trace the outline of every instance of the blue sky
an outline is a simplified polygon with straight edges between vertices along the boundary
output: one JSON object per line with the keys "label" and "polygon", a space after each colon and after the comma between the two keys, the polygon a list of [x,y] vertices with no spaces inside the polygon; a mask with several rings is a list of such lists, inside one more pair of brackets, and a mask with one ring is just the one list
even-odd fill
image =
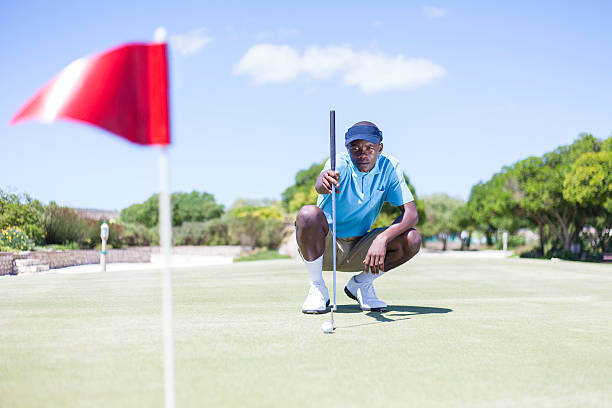
{"label": "blue sky", "polygon": [[4,2],[0,8],[0,32],[5,43],[0,71],[0,111],[1,157],[0,188],[28,193],[44,202],[52,201],[76,207],[120,209],[158,192],[156,149],[138,147],[93,127],[59,121],[50,125],[32,122],[9,126],[9,119],[30,96],[73,60],[126,42],[151,40],[156,27],[165,26],[170,38],[172,133],[174,139],[170,154],[172,191],[208,191],[228,207],[238,198],[279,198],[282,191],[294,182],[295,173],[328,155],[329,110],[335,108],[339,150],[347,127],[360,120],[374,121],[384,133],[384,151],[398,158],[420,195],[443,192],[466,200],[472,185],[488,178],[502,167],[531,155],[539,155],[572,141],[583,131],[604,139],[612,133],[612,54],[610,50],[612,7],[609,2],[468,2],[371,1],[299,2],[68,2]]}

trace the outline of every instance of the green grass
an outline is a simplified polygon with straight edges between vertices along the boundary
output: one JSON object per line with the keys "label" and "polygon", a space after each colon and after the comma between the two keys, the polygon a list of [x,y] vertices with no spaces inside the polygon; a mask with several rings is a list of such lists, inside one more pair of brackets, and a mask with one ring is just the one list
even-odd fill
{"label": "green grass", "polygon": [[234,262],[255,261],[268,260],[287,259],[291,258],[289,256],[280,254],[275,250],[262,250],[246,256],[240,257],[235,259]]}
{"label": "green grass", "polygon": [[[330,315],[306,316],[299,311],[308,288],[304,266],[293,260],[253,262],[203,268],[179,269],[174,272],[176,339],[177,406],[185,407],[230,407],[241,406],[284,407],[603,407],[612,405],[612,269],[610,265],[514,259],[482,260],[452,256],[421,256],[377,280],[377,294],[391,305],[387,314],[363,313],[341,290],[350,274],[339,273],[337,329],[333,335],[322,334],[319,327]],[[160,271],[10,276],[0,278],[0,407],[146,407],[163,405]]]}

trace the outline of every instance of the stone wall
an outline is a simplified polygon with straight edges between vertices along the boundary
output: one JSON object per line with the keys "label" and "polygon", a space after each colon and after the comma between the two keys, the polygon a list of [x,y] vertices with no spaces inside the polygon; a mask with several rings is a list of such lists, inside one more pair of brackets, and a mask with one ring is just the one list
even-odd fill
{"label": "stone wall", "polygon": [[2,275],[17,274],[14,261],[17,259],[27,259],[29,253],[27,252],[22,253],[0,252],[0,276]]}
{"label": "stone wall", "polygon": [[[90,250],[43,251],[29,252],[23,252],[18,254],[10,253],[0,253],[0,275],[16,274],[15,263],[15,259],[36,259],[49,264],[50,269],[87,264],[96,264],[100,262],[100,251],[95,249]],[[128,249],[112,249],[108,250],[107,259],[107,263],[126,262],[151,262],[151,248],[130,248]]]}
{"label": "stone wall", "polygon": [[[15,265],[15,259],[35,259],[44,264],[48,264],[50,269],[87,264],[98,264],[100,260],[100,250],[87,250],[41,251],[14,253],[0,253],[0,275],[18,274]],[[172,255],[180,256],[188,260],[200,257],[226,257],[235,258],[249,252],[252,248],[244,246],[178,246],[172,248]],[[124,249],[108,249],[107,263],[130,262],[146,263],[151,262],[153,255],[159,257],[160,247],[135,247]]]}

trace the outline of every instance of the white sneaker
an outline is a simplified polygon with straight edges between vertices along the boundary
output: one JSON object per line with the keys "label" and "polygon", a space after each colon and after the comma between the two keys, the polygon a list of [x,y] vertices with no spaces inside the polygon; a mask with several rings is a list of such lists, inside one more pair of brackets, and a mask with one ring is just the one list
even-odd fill
{"label": "white sneaker", "polygon": [[387,304],[378,298],[375,292],[373,284],[373,280],[369,280],[359,283],[356,282],[353,276],[348,282],[344,289],[344,291],[348,297],[355,300],[359,303],[362,310],[365,311],[386,312]]}
{"label": "white sneaker", "polygon": [[302,312],[308,314],[319,314],[326,313],[330,302],[328,290],[324,283],[322,281],[321,283],[310,281],[310,287],[308,295],[302,306]]}

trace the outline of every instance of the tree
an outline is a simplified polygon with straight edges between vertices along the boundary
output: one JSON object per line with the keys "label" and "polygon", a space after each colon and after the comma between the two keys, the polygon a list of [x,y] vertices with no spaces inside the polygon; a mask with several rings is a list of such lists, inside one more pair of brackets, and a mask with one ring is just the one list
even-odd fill
{"label": "tree", "polygon": [[612,213],[612,151],[602,151],[600,152],[589,152],[582,155],[573,164],[570,171],[565,176],[563,183],[563,196],[568,202],[577,203],[585,207],[597,207],[604,208],[608,213]]}
{"label": "tree", "polygon": [[443,250],[446,250],[447,244],[447,239],[449,235],[454,235],[460,231],[460,227],[456,224],[454,215],[457,210],[465,204],[462,200],[451,197],[446,194],[435,194],[422,197],[425,204],[426,218],[421,230],[421,234],[426,237],[438,236],[442,240],[443,246]]}
{"label": "tree", "polygon": [[[602,252],[607,251],[610,243],[610,230],[612,226],[612,149],[606,151],[584,153],[573,164],[570,172],[566,174],[563,183],[563,197],[569,202],[580,206],[584,213],[586,223],[595,229],[595,233],[591,235],[591,246],[599,247]],[[608,149],[608,144],[602,144],[602,148]],[[608,140],[612,140],[611,136]]]}
{"label": "tree", "polygon": [[296,174],[295,180],[295,184],[287,188],[282,194],[281,202],[285,210],[290,213],[296,213],[303,205],[316,204],[316,202],[318,195],[314,187],[316,181],[324,166],[325,161],[314,163],[307,169],[301,170]]}
{"label": "tree", "polygon": [[566,252],[570,251],[571,244],[577,241],[578,235],[584,225],[585,215],[578,204],[566,200],[563,195],[564,181],[567,174],[571,172],[573,163],[585,153],[600,151],[601,143],[590,134],[582,134],[575,142],[568,146],[562,146],[547,154],[542,157],[530,157],[515,164],[510,172],[510,187],[517,206],[514,213],[519,216],[526,216],[539,226],[541,232],[546,227],[550,232],[554,241],[552,245]]}
{"label": "tree", "polygon": [[200,193],[195,190],[190,193],[182,193],[178,192],[171,195],[172,209],[172,217],[173,225],[177,226],[185,222],[204,222],[208,220],[221,217],[223,214],[223,205],[216,203],[213,195],[205,192]]}
{"label": "tree", "polygon": [[[218,218],[223,215],[223,206],[215,202],[214,196],[205,192],[200,193],[195,190],[190,193],[175,192],[171,194],[172,216],[172,222],[173,226],[179,226],[185,222],[203,222],[211,219]],[[150,196],[144,203],[134,204],[121,211],[120,220],[124,223],[135,223],[150,227],[157,226],[159,213],[158,208],[159,199],[157,194]]]}
{"label": "tree", "polygon": [[146,202],[134,204],[122,210],[120,214],[120,221],[123,223],[131,223],[140,224],[150,228],[158,225],[159,209],[158,210],[159,199],[157,194],[154,194],[145,201]]}
{"label": "tree", "polygon": [[487,245],[491,246],[493,243],[492,236],[500,229],[506,230],[511,233],[515,232],[518,228],[529,226],[529,222],[523,217],[516,217],[517,204],[513,197],[513,193],[511,188],[512,180],[510,174],[510,168],[504,167],[501,172],[494,174],[490,180],[486,182],[481,182],[473,186],[471,190],[467,205],[472,216],[475,229],[483,231],[487,240]]}
{"label": "tree", "polygon": [[[474,218],[473,214],[468,205],[466,203],[456,208],[452,216],[453,222],[461,231],[461,250],[469,249],[471,242],[471,236],[476,224]],[[463,231],[467,231],[468,235],[466,240],[463,239]]]}
{"label": "tree", "polygon": [[[372,226],[373,228],[390,226],[396,218],[400,215],[401,211],[397,206],[393,206],[386,202],[385,201],[379,215]],[[425,222],[426,214],[425,203],[417,197],[415,188],[411,183],[408,176],[404,173],[404,178],[414,198],[417,209],[419,220],[417,224],[419,227]]]}
{"label": "tree", "polygon": [[[537,226],[540,238],[540,255],[575,258],[576,247],[584,233],[585,226],[590,226],[600,231],[609,231],[612,206],[611,157],[607,152],[612,151],[611,137],[602,142],[589,134],[581,134],[572,144],[560,147],[540,157],[529,157],[503,169],[486,182],[475,185],[472,189],[468,203],[476,223],[490,231],[497,228],[502,228],[511,232],[517,228],[530,225]],[[601,237],[607,237],[605,232]]]}

